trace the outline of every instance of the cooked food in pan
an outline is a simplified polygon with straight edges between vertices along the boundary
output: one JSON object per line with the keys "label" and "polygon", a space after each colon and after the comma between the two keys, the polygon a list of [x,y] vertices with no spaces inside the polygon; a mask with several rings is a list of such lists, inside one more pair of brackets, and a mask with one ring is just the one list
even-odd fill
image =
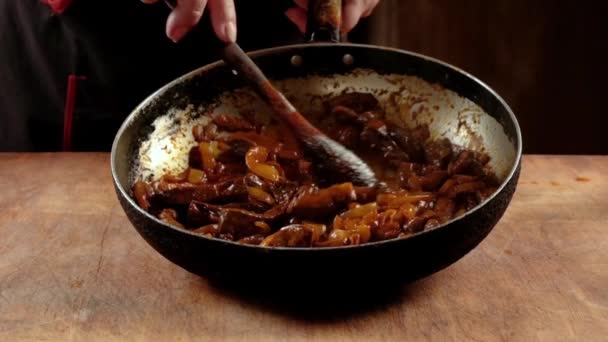
{"label": "cooked food in pan", "polygon": [[214,116],[210,124],[194,126],[192,132],[197,143],[184,158],[188,159],[188,168],[180,174],[166,174],[154,181],[138,180],[133,187],[133,195],[140,207],[168,224],[203,235],[248,244],[272,247],[330,247],[355,245],[407,236],[438,226],[467,212],[493,193],[500,184],[488,166],[489,156],[454,145],[447,138],[431,139],[428,127],[403,128],[390,123],[374,95],[359,93],[347,93],[325,101],[325,114],[309,118],[313,123],[331,137],[353,151],[372,167],[381,183],[378,187],[359,187],[349,183],[332,184],[331,175],[318,173],[314,166],[314,156],[306,155],[290,132],[281,122],[262,120],[250,113],[241,113],[241,117],[225,114]]}

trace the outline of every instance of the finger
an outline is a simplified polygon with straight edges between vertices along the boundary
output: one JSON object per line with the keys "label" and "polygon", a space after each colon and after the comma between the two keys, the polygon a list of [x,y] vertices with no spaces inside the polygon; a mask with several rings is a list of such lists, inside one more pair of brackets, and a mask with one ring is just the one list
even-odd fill
{"label": "finger", "polygon": [[343,16],[342,29],[346,34],[353,29],[357,25],[361,18],[364,18],[370,16],[375,8],[378,4],[380,0],[348,0],[344,6]]}
{"label": "finger", "polygon": [[342,29],[346,34],[353,29],[357,24],[363,13],[366,9],[364,6],[364,2],[360,0],[352,0],[346,2],[344,6],[343,12],[342,23]]}
{"label": "finger", "polygon": [[209,5],[208,3],[213,28],[218,38],[227,43],[231,43],[236,41],[237,37],[236,16],[235,5],[233,0],[209,0]]}
{"label": "finger", "polygon": [[293,2],[299,7],[306,10],[307,8],[308,10],[308,0],[294,0]]}
{"label": "finger", "polygon": [[204,11],[207,1],[208,0],[178,0],[177,5],[168,17],[166,28],[166,33],[169,38],[176,42],[182,39],[188,31],[198,23]]}
{"label": "finger", "polygon": [[369,17],[372,13],[376,7],[379,3],[380,0],[366,0],[367,4],[366,8],[368,8],[363,12],[362,17],[363,18]]}
{"label": "finger", "polygon": [[303,9],[298,7],[294,7],[289,9],[285,12],[285,14],[298,28],[302,33],[305,33],[306,29],[307,16],[307,12]]}

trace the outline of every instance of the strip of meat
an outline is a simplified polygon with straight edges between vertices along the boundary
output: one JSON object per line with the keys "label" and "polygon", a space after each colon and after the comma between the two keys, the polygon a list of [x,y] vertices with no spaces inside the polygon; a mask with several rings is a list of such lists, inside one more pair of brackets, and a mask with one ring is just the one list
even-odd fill
{"label": "strip of meat", "polygon": [[264,121],[263,123],[257,116],[256,111],[252,110],[249,110],[245,109],[247,110],[242,110],[238,113],[242,116],[243,119],[247,121],[254,126],[257,132],[260,132],[264,125]]}
{"label": "strip of meat", "polygon": [[456,206],[453,200],[446,197],[439,197],[434,205],[434,209],[441,221],[448,221],[452,216],[456,210]]}
{"label": "strip of meat", "polygon": [[226,203],[244,201],[246,200],[248,193],[247,188],[245,184],[244,177],[241,177],[219,183],[213,184],[206,184],[201,186],[197,186],[193,194],[193,200],[201,202]]}
{"label": "strip of meat", "polygon": [[402,225],[401,218],[396,209],[390,209],[385,211],[378,214],[376,219],[371,226],[371,234],[373,240],[383,240],[395,238],[401,233],[401,227]]}
{"label": "strip of meat", "polygon": [[237,241],[240,243],[252,245],[258,245],[266,238],[264,235],[258,234],[259,235],[254,235],[247,237],[243,238]]}
{"label": "strip of meat", "polygon": [[243,140],[249,142],[253,146],[260,146],[264,147],[270,151],[278,145],[281,142],[274,137],[267,135],[260,134],[255,132],[240,132],[240,131],[232,134],[225,138],[225,141],[229,143],[230,141],[237,140]]}
{"label": "strip of meat", "polygon": [[356,112],[360,113],[368,111],[374,111],[381,112],[382,110],[379,102],[375,96],[368,93],[352,92],[336,96],[328,100],[324,104],[327,112],[331,112],[335,107],[340,106],[348,107]]}
{"label": "strip of meat", "polygon": [[476,176],[481,176],[484,174],[483,167],[482,163],[477,159],[475,154],[471,151],[466,151],[466,150],[459,153],[455,160],[452,161],[448,166],[448,172],[451,174],[462,174]]}
{"label": "strip of meat", "polygon": [[357,126],[350,124],[335,124],[326,129],[327,134],[333,139],[337,141],[341,144],[347,148],[352,150],[357,148],[359,143],[359,137],[361,133],[361,129]]}
{"label": "strip of meat", "polygon": [[151,198],[151,201],[162,206],[185,206],[189,205],[191,201],[219,203],[225,203],[246,201],[248,193],[243,176],[222,182],[209,184],[175,183],[157,182],[153,183],[154,194]]}
{"label": "strip of meat", "polygon": [[152,183],[153,193],[150,197],[150,202],[154,208],[154,206],[160,207],[169,206],[184,206],[189,204],[192,200],[195,188],[195,185],[190,183],[169,183],[160,181]]}
{"label": "strip of meat", "polygon": [[201,125],[195,125],[192,129],[192,133],[194,138],[197,142],[210,141],[215,140],[218,134],[216,125],[210,123],[206,125],[199,124]]}
{"label": "strip of meat", "polygon": [[345,124],[362,126],[366,124],[369,120],[374,119],[379,119],[373,113],[368,111],[364,112],[358,112],[349,107],[343,106],[335,106],[331,112],[332,114],[338,122]]}
{"label": "strip of meat", "polygon": [[285,203],[289,202],[297,190],[299,186],[297,182],[283,180],[278,182],[272,182],[265,179],[254,174],[250,173],[244,178],[245,182],[248,187],[256,187],[262,189],[262,190],[271,194],[277,203]]}
{"label": "strip of meat", "polygon": [[[341,137],[339,133],[344,132],[335,131],[333,135],[349,144],[353,146],[360,144],[363,146],[369,146],[370,149],[381,151],[384,157],[396,166],[401,162],[409,161],[409,157],[396,143],[390,135],[387,124],[379,118],[377,114],[370,111],[357,112],[353,107],[337,106],[333,108],[332,113],[338,121],[352,125],[356,125],[363,128],[359,136],[360,141],[358,144],[356,140],[350,141],[351,137],[347,136]],[[352,133],[350,130],[346,132]]]}
{"label": "strip of meat", "polygon": [[314,175],[314,171],[312,167],[312,163],[304,159],[299,159],[295,160],[281,160],[280,163],[285,173],[286,178],[291,181],[297,182],[299,184],[310,184],[314,182],[313,175]]}
{"label": "strip of meat", "polygon": [[376,187],[361,187],[355,186],[356,199],[357,203],[363,204],[371,202],[374,202],[378,193],[378,188]]}
{"label": "strip of meat", "polygon": [[194,146],[190,149],[188,158],[189,162],[188,162],[190,167],[193,167],[198,169],[202,169],[203,163],[202,165],[202,160],[200,151],[198,145]]}
{"label": "strip of meat", "polygon": [[388,134],[386,126],[383,122],[378,120],[369,123],[363,130],[360,136],[361,141],[363,145],[368,146],[373,150],[377,150],[382,152],[383,156],[391,165],[398,166],[400,163],[409,161],[409,156],[404,151],[400,149]]}
{"label": "strip of meat", "polygon": [[425,161],[430,164],[437,166],[443,169],[445,169],[452,158],[453,154],[452,145],[447,138],[431,141],[426,143],[424,147],[425,157]]}
{"label": "strip of meat", "polygon": [[326,232],[326,226],[321,224],[294,224],[282,228],[277,232],[265,238],[260,244],[261,246],[276,247],[310,247]]}
{"label": "strip of meat", "polygon": [[416,181],[420,186],[420,190],[425,191],[434,191],[438,189],[444,182],[448,177],[448,173],[445,171],[439,170],[437,171],[433,171],[427,174],[428,175],[418,176]]}
{"label": "strip of meat", "polygon": [[419,217],[414,217],[406,222],[402,227],[403,231],[409,233],[414,234],[412,233],[417,233],[424,230],[425,225],[428,219],[427,218]]}
{"label": "strip of meat", "polygon": [[[255,235],[261,235],[266,236],[270,234],[271,230],[268,222],[271,218],[263,214],[259,214],[245,210],[228,208],[229,209],[222,208],[220,216],[219,229],[220,233],[229,234],[236,240]],[[261,222],[265,224],[257,223]]]}
{"label": "strip of meat", "polygon": [[212,119],[213,123],[218,126],[222,130],[230,132],[243,131],[253,131],[257,128],[253,124],[234,115],[225,114],[221,114],[216,116]]}
{"label": "strip of meat", "polygon": [[228,163],[238,163],[242,165],[244,159],[247,152],[255,143],[245,139],[241,139],[235,138],[233,139],[225,139],[226,144],[229,146],[229,149],[216,158],[219,162]]}
{"label": "strip of meat", "polygon": [[403,128],[387,121],[387,126],[389,135],[402,150],[407,154],[411,161],[419,163],[424,162],[424,142],[429,138],[430,134],[427,127],[423,126],[412,130]]}
{"label": "strip of meat", "polygon": [[221,209],[222,208],[218,206],[196,201],[192,201],[188,207],[187,216],[187,222],[190,227],[199,227],[205,225],[216,223],[220,221]]}
{"label": "strip of meat", "polygon": [[298,192],[292,200],[287,209],[287,213],[303,219],[320,219],[325,218],[345,208],[348,203],[357,201],[357,194],[352,183],[342,183],[323,189],[319,189],[315,186],[304,186],[300,188]]}
{"label": "strip of meat", "polygon": [[468,193],[472,193],[474,194],[479,191],[485,188],[485,184],[481,181],[474,181],[465,183],[457,184],[450,188],[450,189],[447,193],[448,198],[453,198],[461,194]]}

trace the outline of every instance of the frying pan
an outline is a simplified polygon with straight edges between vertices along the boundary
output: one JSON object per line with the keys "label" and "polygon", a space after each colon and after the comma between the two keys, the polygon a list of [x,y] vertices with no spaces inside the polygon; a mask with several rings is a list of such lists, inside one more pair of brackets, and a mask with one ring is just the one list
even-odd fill
{"label": "frying pan", "polygon": [[440,226],[407,237],[355,246],[327,248],[277,248],[253,246],[202,236],[166,224],[141,209],[131,197],[131,186],[137,177],[152,179],[164,172],[181,170],[185,166],[189,149],[194,143],[190,134],[193,124],[208,122],[210,113],[236,114],[245,110],[270,114],[269,109],[242,79],[221,61],[204,66],[174,80],[145,99],[126,119],[116,135],[111,152],[111,169],[117,197],[129,220],[142,237],[158,252],[172,262],[195,274],[212,279],[275,287],[309,283],[329,285],[347,282],[351,286],[373,282],[410,281],[425,277],[454,263],[474,248],[486,237],[503,215],[510,202],[519,178],[522,148],[520,128],[513,112],[495,91],[465,71],[433,58],[411,52],[385,47],[334,42],[339,36],[338,30],[340,1],[324,0],[313,6],[308,24],[310,42],[267,49],[249,53],[253,60],[303,114],[319,113],[324,99],[344,92],[357,91],[371,93],[379,98],[391,121],[404,127],[428,123],[432,138],[448,137],[453,143],[489,154],[492,169],[502,181],[496,192],[469,212]]}

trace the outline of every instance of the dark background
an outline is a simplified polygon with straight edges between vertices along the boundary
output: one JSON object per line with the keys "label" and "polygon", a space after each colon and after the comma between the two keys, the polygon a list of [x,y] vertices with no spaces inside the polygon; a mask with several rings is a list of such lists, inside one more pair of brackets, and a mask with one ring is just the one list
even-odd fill
{"label": "dark background", "polygon": [[525,153],[564,154],[608,154],[607,112],[608,90],[608,1],[514,0],[382,0],[373,17],[366,21],[349,39],[356,41],[368,41],[375,44],[405,49],[438,58],[472,73],[497,91],[511,106],[519,120],[522,129]]}

